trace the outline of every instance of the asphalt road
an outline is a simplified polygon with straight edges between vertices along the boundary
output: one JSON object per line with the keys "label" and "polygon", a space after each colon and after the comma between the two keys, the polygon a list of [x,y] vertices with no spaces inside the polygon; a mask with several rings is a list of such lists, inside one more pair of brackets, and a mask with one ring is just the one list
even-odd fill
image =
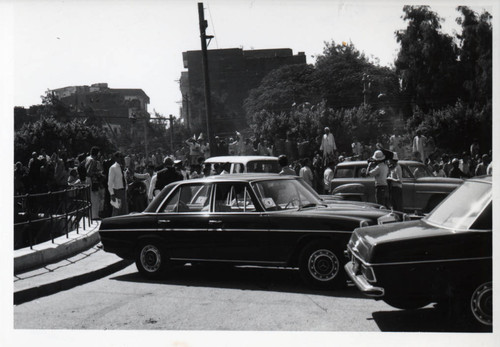
{"label": "asphalt road", "polygon": [[187,266],[175,270],[162,280],[156,281],[145,280],[138,273],[134,264],[107,277],[52,295],[14,306],[14,329],[90,329],[206,331],[295,331],[346,332],[457,332],[469,331],[467,327],[458,327],[443,319],[443,313],[432,306],[412,311],[403,311],[395,309],[382,302],[366,298],[353,287],[332,291],[311,290],[301,282],[297,271],[292,269],[237,268],[229,267]]}

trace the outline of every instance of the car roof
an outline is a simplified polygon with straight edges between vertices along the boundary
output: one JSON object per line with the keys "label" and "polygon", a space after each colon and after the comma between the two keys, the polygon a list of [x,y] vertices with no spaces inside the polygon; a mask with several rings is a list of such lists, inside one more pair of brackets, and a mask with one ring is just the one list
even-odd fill
{"label": "car roof", "polygon": [[217,157],[212,157],[205,160],[205,163],[241,163],[245,164],[249,162],[250,161],[278,161],[278,158],[273,156],[215,156]]}
{"label": "car roof", "polygon": [[273,173],[240,173],[236,174],[232,174],[214,175],[202,178],[191,179],[177,182],[178,183],[189,182],[193,183],[196,182],[210,182],[233,181],[248,182],[256,180],[277,179],[298,179],[298,176],[282,175],[277,174]]}
{"label": "car roof", "polygon": [[[366,166],[367,164],[367,160],[360,160],[356,161],[345,161],[337,164],[337,167],[350,166]],[[424,164],[418,161],[406,160],[400,160],[397,162],[401,165],[424,165]]]}

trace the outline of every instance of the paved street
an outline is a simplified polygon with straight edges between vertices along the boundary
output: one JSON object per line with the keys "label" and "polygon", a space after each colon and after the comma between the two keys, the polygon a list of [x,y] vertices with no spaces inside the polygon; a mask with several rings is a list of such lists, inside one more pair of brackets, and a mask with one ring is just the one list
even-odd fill
{"label": "paved street", "polygon": [[[365,298],[353,287],[335,291],[314,291],[303,285],[296,270],[252,268],[234,268],[199,266],[179,268],[161,281],[149,281],[142,279],[134,264],[101,279],[64,291],[15,306],[14,311],[14,329],[127,329],[269,331],[328,331],[332,332],[349,331],[367,332],[372,331],[424,331],[428,332],[451,331],[460,331],[446,323],[436,309],[430,306],[416,311],[400,311],[392,308],[384,303]],[[107,260],[110,255],[101,251],[93,255],[94,261]]]}

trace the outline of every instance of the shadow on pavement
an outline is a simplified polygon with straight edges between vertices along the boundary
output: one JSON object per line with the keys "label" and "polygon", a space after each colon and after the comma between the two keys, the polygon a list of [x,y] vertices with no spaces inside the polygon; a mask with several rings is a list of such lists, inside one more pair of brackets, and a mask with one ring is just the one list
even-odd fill
{"label": "shadow on pavement", "polygon": [[130,274],[122,275],[110,278],[114,280],[132,282],[146,282],[170,285],[176,285],[202,287],[209,287],[234,289],[268,291],[293,293],[314,294],[326,296],[343,297],[363,299],[367,298],[359,292],[353,285],[347,287],[335,289],[316,289],[308,287],[301,279],[297,269],[285,268],[270,268],[243,266],[215,265],[200,265],[188,266],[179,267],[172,269],[159,280],[149,280],[144,278],[137,272]]}
{"label": "shadow on pavement", "polygon": [[492,332],[492,327],[476,327],[463,321],[452,319],[447,315],[447,312],[431,305],[424,308],[413,310],[405,310],[391,309],[393,310],[374,312],[372,315],[380,330],[384,332],[448,332],[452,333],[463,332]]}

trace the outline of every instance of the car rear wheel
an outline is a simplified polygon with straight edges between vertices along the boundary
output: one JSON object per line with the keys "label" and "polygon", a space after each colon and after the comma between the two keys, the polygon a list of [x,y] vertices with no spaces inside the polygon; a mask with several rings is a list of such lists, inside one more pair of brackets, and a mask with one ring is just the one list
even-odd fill
{"label": "car rear wheel", "polygon": [[299,271],[304,281],[308,284],[318,288],[337,287],[342,286],[346,284],[346,275],[343,269],[343,263],[341,260],[340,254],[331,242],[320,241],[316,241],[307,245],[301,252],[299,260]]}
{"label": "car rear wheel", "polygon": [[139,271],[144,277],[152,279],[159,278],[165,271],[167,267],[168,259],[165,253],[159,245],[155,242],[144,242],[139,248],[137,252],[136,259],[136,265]]}

